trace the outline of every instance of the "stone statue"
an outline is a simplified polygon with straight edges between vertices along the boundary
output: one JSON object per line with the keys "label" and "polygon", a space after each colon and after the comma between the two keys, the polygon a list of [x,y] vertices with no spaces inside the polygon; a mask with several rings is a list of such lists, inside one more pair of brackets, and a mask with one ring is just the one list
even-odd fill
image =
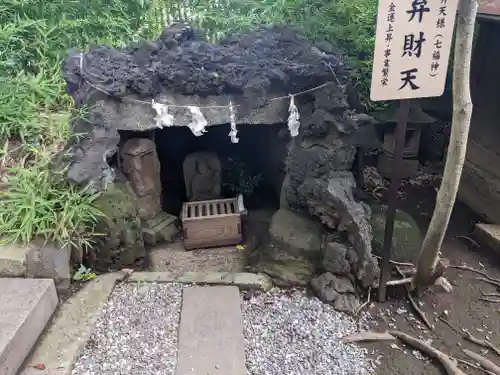
{"label": "stone statue", "polygon": [[152,140],[145,138],[132,138],[125,142],[121,151],[122,165],[122,170],[130,182],[134,191],[138,199],[140,218],[147,220],[153,218],[162,211],[161,202],[161,196],[162,188],[160,178],[160,165],[155,144]]}
{"label": "stone statue", "polygon": [[216,199],[220,198],[221,184],[221,167],[219,158],[215,153],[211,152],[202,151],[188,155],[184,161],[183,168],[184,179],[188,201],[196,201]]}

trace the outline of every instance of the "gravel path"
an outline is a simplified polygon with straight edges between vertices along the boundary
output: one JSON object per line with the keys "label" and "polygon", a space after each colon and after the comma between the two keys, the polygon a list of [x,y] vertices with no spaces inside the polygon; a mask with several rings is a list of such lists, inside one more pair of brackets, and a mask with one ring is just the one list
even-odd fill
{"label": "gravel path", "polygon": [[[345,335],[357,331],[357,324],[351,317],[335,311],[332,307],[300,290],[282,290],[275,288],[270,293],[256,295],[249,300],[241,299],[246,347],[247,375],[310,375],[372,375],[374,371],[367,357],[367,350],[352,344],[345,344],[339,339]],[[182,286],[177,284],[154,284],[121,284],[116,287],[107,306],[102,312],[82,354],[75,363],[72,375],[174,375],[178,345],[178,330],[182,300]]]}
{"label": "gravel path", "polygon": [[117,286],[111,296],[108,304],[99,317],[93,332],[82,354],[76,362],[72,375],[173,375],[175,370],[178,341],[178,335],[177,331],[180,317],[182,286],[175,284],[122,284]]}
{"label": "gravel path", "polygon": [[316,298],[308,296],[302,291],[273,289],[270,293],[257,295],[248,301],[242,300],[242,308],[244,323],[244,334],[246,342],[246,351],[247,373],[253,375],[272,375],[281,374],[300,375],[305,374],[324,375],[328,374],[343,375],[363,375],[375,373],[367,357],[367,350],[354,345],[343,343],[339,338],[347,334],[357,331],[357,324],[351,317],[335,311],[331,305],[324,304]]}

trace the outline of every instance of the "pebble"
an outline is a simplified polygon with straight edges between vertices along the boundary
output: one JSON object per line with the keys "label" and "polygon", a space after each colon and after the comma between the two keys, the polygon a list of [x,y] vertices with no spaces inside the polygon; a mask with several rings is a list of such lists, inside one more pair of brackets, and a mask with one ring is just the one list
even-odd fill
{"label": "pebble", "polygon": [[245,300],[242,295],[242,309],[246,347],[247,375],[304,374],[324,375],[328,374],[345,375],[368,375],[374,373],[372,362],[368,357],[368,351],[354,344],[344,343],[340,338],[357,331],[357,324],[352,317],[334,310],[332,306],[324,303],[300,290],[281,290],[275,288],[268,293],[258,295],[249,300]]}
{"label": "pebble", "polygon": [[180,315],[182,292],[182,286],[177,284],[153,284],[121,284],[116,287],[112,294],[108,303],[97,320],[94,330],[85,348],[75,364],[71,375],[173,375],[175,370],[178,341],[177,333]]}
{"label": "pebble", "polygon": [[[309,296],[304,290],[284,290],[276,288],[267,293],[253,295],[250,299],[242,292],[241,302],[246,350],[247,375],[303,374],[326,375],[374,375],[374,362],[370,360],[368,351],[355,344],[344,343],[341,338],[358,331],[357,327],[369,324],[369,314],[363,312],[358,321],[343,313],[335,311],[331,305],[325,304],[315,297]],[[178,345],[178,329],[182,299],[182,286],[178,284],[120,284],[115,289],[97,321],[90,339],[75,364],[71,375],[174,375]]]}

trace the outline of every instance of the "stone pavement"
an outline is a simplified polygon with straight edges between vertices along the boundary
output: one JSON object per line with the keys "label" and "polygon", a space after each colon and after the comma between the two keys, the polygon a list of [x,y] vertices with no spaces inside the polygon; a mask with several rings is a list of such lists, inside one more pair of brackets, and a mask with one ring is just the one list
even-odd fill
{"label": "stone pavement", "polygon": [[497,253],[500,253],[500,225],[492,224],[479,223],[475,225],[474,232],[480,242],[485,244]]}
{"label": "stone pavement", "polygon": [[198,287],[184,288],[179,334],[179,347],[177,359],[177,367],[175,375],[246,375],[245,356],[245,349],[240,302],[239,289],[235,286],[216,286],[212,287]]}
{"label": "stone pavement", "polygon": [[[246,375],[245,352],[240,305],[240,290],[268,290],[272,285],[270,279],[264,275],[245,273],[230,273],[190,272],[180,276],[166,272],[138,272],[125,279],[131,283],[160,283],[179,282],[185,284],[179,328],[179,345],[177,371],[174,375],[198,375],[217,374]],[[71,375],[74,363],[90,337],[101,310],[106,304],[117,282],[124,282],[126,273],[118,272],[99,276],[87,284],[62,304],[54,315],[53,320],[41,336],[19,375]],[[3,317],[0,313],[0,344],[3,338],[2,323]],[[35,330],[26,337],[37,338],[41,331]],[[20,361],[29,353],[18,352]],[[46,367],[42,370],[35,367],[41,363]],[[0,375],[14,375],[1,370]],[[37,321],[41,318],[37,316],[33,321]],[[4,312],[1,304],[0,312]],[[2,362],[0,356],[0,370]],[[6,298],[2,295],[1,301]]]}

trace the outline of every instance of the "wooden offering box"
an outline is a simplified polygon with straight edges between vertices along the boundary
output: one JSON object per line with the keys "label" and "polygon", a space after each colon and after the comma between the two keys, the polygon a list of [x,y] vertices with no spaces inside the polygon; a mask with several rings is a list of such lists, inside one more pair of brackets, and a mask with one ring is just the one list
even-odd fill
{"label": "wooden offering box", "polygon": [[187,202],[183,204],[181,216],[183,230],[184,246],[186,250],[211,247],[233,245],[240,243],[242,239],[241,228],[241,215],[238,204],[238,198],[231,198],[229,199],[222,199],[202,201]]}

